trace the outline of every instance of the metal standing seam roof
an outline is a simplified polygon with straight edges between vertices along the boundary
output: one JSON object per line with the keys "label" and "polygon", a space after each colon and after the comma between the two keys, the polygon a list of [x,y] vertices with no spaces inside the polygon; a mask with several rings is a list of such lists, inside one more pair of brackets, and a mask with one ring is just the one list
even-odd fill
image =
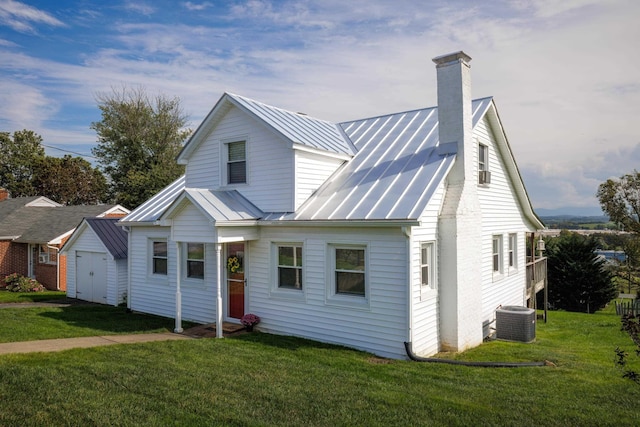
{"label": "metal standing seam roof", "polygon": [[127,259],[127,245],[128,241],[126,232],[123,228],[116,225],[119,220],[118,218],[85,218],[86,223],[95,233],[105,246],[112,256],[116,259]]}
{"label": "metal standing seam roof", "polygon": [[265,123],[270,126],[290,140],[295,143],[321,150],[338,154],[345,154],[351,156],[355,154],[354,148],[347,138],[345,138],[339,126],[331,122],[311,117],[301,113],[296,113],[264,104],[254,100],[230,93],[225,94],[237,103],[252,113]]}
{"label": "metal standing seam roof", "polygon": [[208,216],[218,223],[251,220],[258,220],[265,214],[249,201],[236,190],[226,191],[222,191],[203,189],[185,189],[183,195],[177,198],[172,207],[178,205],[182,198],[188,198],[195,204],[205,211]]}
{"label": "metal standing seam roof", "polygon": [[[187,189],[186,193],[213,217],[225,220],[258,219],[269,221],[350,221],[417,220],[422,213],[440,183],[446,176],[455,161],[455,153],[438,153],[439,144],[437,107],[433,107],[346,122],[338,124],[341,133],[356,152],[353,158],[338,169],[295,213],[262,213],[253,205],[254,211],[243,206],[233,215],[228,209],[240,202],[237,197],[250,204],[240,193],[230,196],[230,192],[195,189]],[[184,190],[184,176],[125,217],[122,222],[152,222],[160,218],[162,214]],[[253,110],[255,114],[274,125],[286,126],[289,135],[297,132],[298,121],[287,122],[268,114],[298,115],[234,95],[229,95]],[[484,116],[492,102],[490,97],[472,101],[473,127]],[[308,124],[307,117],[302,121]]]}
{"label": "metal standing seam roof", "polygon": [[[437,148],[439,144],[437,107],[399,113],[342,123],[341,127],[359,151],[352,160],[344,165],[313,195],[308,199],[291,218],[295,220],[415,220],[419,218],[440,182],[445,178],[455,159],[455,154],[440,154]],[[472,101],[473,121],[474,127],[487,110],[493,98]]]}

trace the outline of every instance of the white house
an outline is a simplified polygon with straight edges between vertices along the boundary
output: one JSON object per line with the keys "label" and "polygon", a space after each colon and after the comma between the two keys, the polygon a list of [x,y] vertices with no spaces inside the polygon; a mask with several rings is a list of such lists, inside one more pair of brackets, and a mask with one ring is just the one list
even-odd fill
{"label": "white house", "polygon": [[127,251],[127,234],[122,228],[117,226],[118,218],[84,218],[61,250],[62,255],[67,255],[67,296],[88,301],[117,306],[126,300],[128,274]]}
{"label": "white house", "polygon": [[492,98],[471,100],[469,57],[462,52],[436,58],[439,106],[336,124],[273,107],[226,92],[189,140],[177,160],[186,166],[186,174],[121,220],[129,234],[129,308],[176,318],[176,329],[181,331],[181,319],[205,323],[237,322],[245,312],[261,316],[260,330],[272,333],[293,335],[349,346],[393,358],[406,358],[404,342],[411,343],[415,353],[424,357],[442,350],[463,350],[481,343],[499,305],[524,305],[527,301],[525,236],[543,227],[531,206]]}

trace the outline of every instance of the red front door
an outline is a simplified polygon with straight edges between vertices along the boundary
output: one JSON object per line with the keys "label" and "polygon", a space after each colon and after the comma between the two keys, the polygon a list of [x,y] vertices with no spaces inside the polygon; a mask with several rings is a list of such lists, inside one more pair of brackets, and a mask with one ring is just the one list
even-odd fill
{"label": "red front door", "polygon": [[227,244],[227,285],[228,305],[227,309],[228,317],[232,318],[239,319],[244,315],[244,303],[245,299],[244,294],[245,285],[244,268],[244,248],[244,243],[240,242]]}

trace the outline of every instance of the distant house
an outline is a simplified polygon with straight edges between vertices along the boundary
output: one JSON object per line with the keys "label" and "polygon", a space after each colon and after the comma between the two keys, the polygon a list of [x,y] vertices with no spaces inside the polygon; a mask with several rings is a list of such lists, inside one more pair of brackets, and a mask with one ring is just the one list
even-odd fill
{"label": "distant house", "polygon": [[117,306],[126,300],[128,280],[127,251],[127,234],[123,228],[116,225],[118,218],[84,218],[80,224],[61,249],[60,254],[68,257],[66,274],[67,296],[88,301]]}
{"label": "distant house", "polygon": [[121,217],[127,214],[128,210],[119,205],[63,206],[45,197],[32,197],[6,198],[0,200],[0,277],[15,273],[34,278],[51,290],[66,290],[66,262],[64,257],[60,257],[58,251],[84,217]]}
{"label": "distant house", "polygon": [[469,56],[461,52],[436,58],[439,106],[340,123],[334,123],[270,106],[241,96],[225,93],[189,140],[177,160],[186,166],[186,174],[129,214],[119,222],[129,230],[129,282],[128,302],[130,309],[176,318],[176,330],[181,330],[182,319],[205,323],[237,322],[248,311],[261,316],[260,330],[345,345],[393,358],[405,358],[405,342],[411,343],[416,354],[427,356],[442,350],[461,350],[481,344],[500,305],[526,305],[528,298],[526,239],[544,226],[534,213],[492,98],[471,99]]}

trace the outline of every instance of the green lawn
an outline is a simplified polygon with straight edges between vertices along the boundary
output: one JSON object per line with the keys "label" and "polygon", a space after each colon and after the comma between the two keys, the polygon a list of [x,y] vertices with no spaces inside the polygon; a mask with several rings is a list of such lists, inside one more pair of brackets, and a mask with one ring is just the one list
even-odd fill
{"label": "green lawn", "polygon": [[[369,354],[306,340],[259,333],[240,335],[232,338],[161,342],[73,350],[57,353],[0,356],[0,425],[189,425],[292,425],[351,426],[470,425],[531,426],[638,425],[640,386],[622,377],[614,362],[614,350],[618,345],[631,353],[634,347],[629,337],[620,330],[620,320],[609,311],[592,315],[550,312],[549,324],[538,323],[537,340],[532,344],[492,342],[456,356],[465,360],[519,361],[551,360],[557,367],[515,368],[482,368],[378,359]],[[638,358],[632,355],[630,368],[640,370]],[[6,331],[4,310],[0,310],[2,334]],[[40,312],[41,321],[48,322],[52,318]]]}
{"label": "green lawn", "polygon": [[46,339],[119,334],[128,334],[172,331],[174,327],[173,319],[137,313],[128,313],[125,308],[93,304],[88,305],[74,305],[67,307],[7,308],[0,309],[0,342],[9,342]]}
{"label": "green lawn", "polygon": [[23,303],[38,302],[58,300],[66,298],[66,293],[61,291],[28,292],[27,293],[17,292],[10,292],[0,288],[0,303]]}

